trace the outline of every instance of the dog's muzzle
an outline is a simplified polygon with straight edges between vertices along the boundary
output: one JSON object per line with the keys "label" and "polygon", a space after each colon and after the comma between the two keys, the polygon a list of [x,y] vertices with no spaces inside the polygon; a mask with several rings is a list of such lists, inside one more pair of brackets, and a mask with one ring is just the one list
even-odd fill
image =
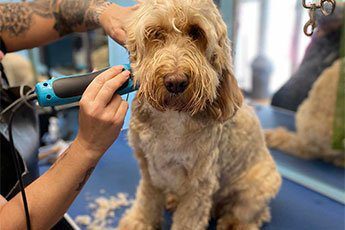
{"label": "dog's muzzle", "polygon": [[186,75],[182,74],[175,74],[173,75],[168,75],[164,77],[164,84],[166,88],[170,93],[177,94],[183,93],[187,88],[189,83],[188,77]]}

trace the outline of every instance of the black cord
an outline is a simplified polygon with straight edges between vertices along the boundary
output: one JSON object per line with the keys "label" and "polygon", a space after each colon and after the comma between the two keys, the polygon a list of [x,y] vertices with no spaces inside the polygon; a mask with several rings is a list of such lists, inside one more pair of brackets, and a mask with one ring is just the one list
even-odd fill
{"label": "black cord", "polygon": [[15,114],[22,105],[29,99],[29,100],[34,99],[37,97],[33,95],[30,97],[23,97],[21,101],[11,109],[11,113],[9,119],[8,126],[9,134],[10,148],[14,163],[17,176],[18,179],[21,192],[24,208],[25,213],[27,230],[31,230],[31,224],[29,210],[26,196],[25,189],[20,169],[20,161],[18,153],[15,149],[13,138],[13,130],[12,126]]}

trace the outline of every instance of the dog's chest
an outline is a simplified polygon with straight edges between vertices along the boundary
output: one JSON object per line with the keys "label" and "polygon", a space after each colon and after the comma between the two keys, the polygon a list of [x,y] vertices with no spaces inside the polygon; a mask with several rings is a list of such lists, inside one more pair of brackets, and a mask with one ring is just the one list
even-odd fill
{"label": "dog's chest", "polygon": [[202,180],[212,173],[212,167],[215,163],[218,155],[218,145],[221,134],[222,126],[211,121],[192,118],[189,115],[172,111],[160,112],[152,109],[145,115],[146,120],[140,120],[143,111],[138,112],[133,114],[130,132],[130,142],[132,146],[143,152],[144,156],[147,161],[147,166],[153,185],[167,192],[173,192],[177,194],[186,192],[191,186],[195,186],[197,182]]}
{"label": "dog's chest", "polygon": [[191,157],[188,157],[188,153],[182,152],[175,152],[171,151],[167,152],[156,153],[148,156],[148,168],[150,176],[154,185],[155,186],[164,190],[169,191],[178,192],[179,188],[181,188],[184,183],[185,185],[188,181],[188,176],[191,172],[196,160]]}
{"label": "dog's chest", "polygon": [[204,148],[208,148],[205,144],[206,138],[209,143],[214,142],[208,137],[204,137],[204,133],[209,133],[206,131],[194,129],[196,127],[188,116],[175,112],[166,113],[153,117],[151,125],[138,131],[140,143],[140,147],[143,151],[147,160],[149,173],[153,183],[155,186],[168,191],[178,192],[179,188],[187,186],[190,181],[188,178],[192,173],[195,166],[200,159],[202,154],[206,154],[210,153]]}

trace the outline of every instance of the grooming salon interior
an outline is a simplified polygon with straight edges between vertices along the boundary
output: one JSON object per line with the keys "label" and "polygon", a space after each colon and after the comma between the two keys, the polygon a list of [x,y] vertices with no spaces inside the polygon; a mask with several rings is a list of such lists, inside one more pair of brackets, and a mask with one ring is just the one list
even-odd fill
{"label": "grooming salon interior", "polygon": [[97,230],[104,229],[139,230],[164,229],[183,230],[216,229],[253,230],[345,230],[345,0],[339,0],[121,0],[40,0],[32,1],[0,0],[0,71],[1,81],[0,128],[1,134],[0,171],[0,229],[80,229]]}

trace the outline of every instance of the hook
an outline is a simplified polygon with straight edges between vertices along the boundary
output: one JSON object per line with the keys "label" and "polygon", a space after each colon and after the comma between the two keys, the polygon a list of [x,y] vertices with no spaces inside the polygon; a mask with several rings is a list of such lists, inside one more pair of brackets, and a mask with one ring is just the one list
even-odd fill
{"label": "hook", "polygon": [[[334,0],[321,0],[321,2],[320,6],[322,14],[325,16],[331,15],[334,11],[336,6],[336,1]],[[331,5],[330,11],[326,9],[327,4],[324,3],[327,3]]]}
{"label": "hook", "polygon": [[307,36],[311,36],[313,34],[314,30],[317,26],[317,24],[315,18],[315,12],[317,8],[318,7],[314,4],[311,4],[309,12],[309,18],[310,18],[308,22],[305,24],[304,28],[304,32]]}

